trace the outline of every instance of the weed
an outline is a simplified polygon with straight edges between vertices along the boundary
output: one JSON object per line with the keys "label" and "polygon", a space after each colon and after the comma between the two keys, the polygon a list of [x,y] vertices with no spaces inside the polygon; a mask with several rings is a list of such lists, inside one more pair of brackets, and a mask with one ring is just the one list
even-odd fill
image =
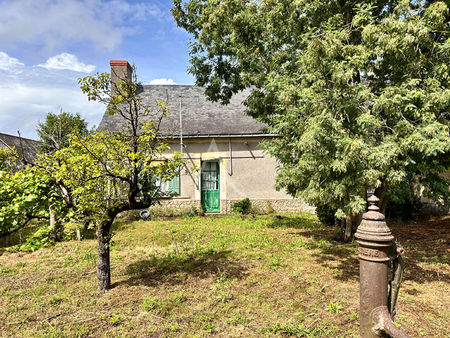
{"label": "weed", "polygon": [[273,214],[275,211],[272,204],[268,199],[266,202],[266,213],[269,214]]}
{"label": "weed", "polygon": [[214,324],[210,323],[206,323],[202,326],[203,330],[204,330],[209,333],[214,333],[216,332],[216,328]]}
{"label": "weed", "polygon": [[227,276],[226,271],[222,270],[219,268],[218,269],[217,280],[215,280],[219,283],[224,284],[228,280]]}
{"label": "weed", "polygon": [[6,276],[11,276],[15,275],[18,271],[18,269],[16,268],[0,268],[0,274],[2,274]]}
{"label": "weed", "polygon": [[268,264],[270,268],[276,270],[282,266],[281,260],[282,261],[280,256],[278,255],[274,255],[271,260],[270,260]]}
{"label": "weed", "polygon": [[229,282],[229,280],[227,276],[225,271],[222,271],[219,267],[218,269],[218,275],[216,281],[216,282],[211,288],[212,290],[216,292],[216,298],[222,302],[223,303],[225,303],[233,299],[233,295],[230,289]]}
{"label": "weed", "polygon": [[65,260],[63,264],[62,265],[63,268],[68,267],[72,267],[76,265],[77,265],[77,263],[73,257],[69,255],[68,254],[65,258]]}
{"label": "weed", "polygon": [[305,324],[301,323],[297,324],[291,323],[283,323],[276,322],[273,326],[267,327],[260,330],[264,333],[268,332],[269,333],[288,335],[293,335],[299,337],[316,337],[320,336],[325,337],[327,336],[327,332],[322,328],[308,328]]}
{"label": "weed", "polygon": [[330,300],[330,301],[327,307],[327,311],[329,311],[331,313],[336,313],[336,314],[340,312],[340,309],[341,311],[343,307],[340,305]]}
{"label": "weed", "polygon": [[122,316],[115,314],[113,314],[110,318],[109,322],[110,322],[111,325],[115,326],[119,326],[123,321],[123,320]]}
{"label": "weed", "polygon": [[151,312],[158,310],[160,307],[160,301],[151,297],[146,297],[148,298],[145,298],[142,304],[142,307],[144,311]]}
{"label": "weed", "polygon": [[55,295],[49,298],[49,303],[53,305],[56,305],[61,303],[64,299],[64,297],[57,295]]}
{"label": "weed", "polygon": [[249,319],[240,313],[241,312],[236,312],[232,317],[227,320],[227,323],[231,325],[234,325],[245,324],[249,322]]}
{"label": "weed", "polygon": [[142,304],[143,311],[152,312],[162,315],[166,315],[175,308],[185,301],[184,292],[175,292],[168,295],[166,299],[157,299],[150,297],[145,298]]}
{"label": "weed", "polygon": [[195,206],[191,206],[191,208],[187,209],[183,216],[185,218],[192,218],[198,216],[202,214],[202,211],[198,208]]}
{"label": "weed", "polygon": [[178,323],[164,323],[163,326],[163,331],[168,332],[178,332],[180,331],[180,327]]}
{"label": "weed", "polygon": [[180,292],[174,292],[170,294],[168,298],[171,303],[175,305],[180,304],[186,300],[185,295],[186,294],[182,291],[178,291]]}
{"label": "weed", "polygon": [[359,314],[357,312],[353,312],[348,316],[350,317],[348,317],[350,321],[353,321],[358,322],[359,320]]}
{"label": "weed", "polygon": [[202,312],[198,314],[193,318],[193,322],[199,323],[201,328],[206,331],[210,333],[214,333],[216,332],[216,328],[214,324],[213,323],[213,317],[212,313],[208,312]]}

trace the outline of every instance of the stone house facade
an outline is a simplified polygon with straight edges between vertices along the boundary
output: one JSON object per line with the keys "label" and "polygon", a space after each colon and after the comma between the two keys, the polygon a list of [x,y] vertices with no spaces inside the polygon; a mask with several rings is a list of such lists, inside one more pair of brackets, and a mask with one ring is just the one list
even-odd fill
{"label": "stone house facade", "polygon": [[[143,85],[139,94],[146,104],[158,109],[156,101],[164,101],[167,105],[168,113],[161,123],[160,131],[166,136],[171,149],[181,151],[187,164],[180,171],[180,175],[170,182],[165,182],[167,189],[176,195],[171,199],[164,203],[175,207],[188,206],[201,206],[205,212],[216,213],[230,213],[232,203],[248,197],[258,209],[272,209],[277,212],[312,211],[313,208],[281,191],[275,189],[276,168],[277,164],[276,160],[263,151],[260,145],[261,141],[277,137],[264,131],[266,126],[244,114],[243,102],[249,92],[244,91],[234,96],[228,105],[207,101],[203,88],[191,85]],[[124,120],[118,115],[104,114],[98,129],[111,131],[123,128]],[[111,80],[130,76],[132,70],[127,61],[111,61]]]}

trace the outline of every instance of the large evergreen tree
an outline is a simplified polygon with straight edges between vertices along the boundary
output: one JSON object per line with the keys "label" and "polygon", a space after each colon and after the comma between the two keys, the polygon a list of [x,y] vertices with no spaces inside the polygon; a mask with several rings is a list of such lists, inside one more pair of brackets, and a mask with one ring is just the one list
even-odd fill
{"label": "large evergreen tree", "polygon": [[249,87],[255,89],[246,102],[250,115],[268,124],[271,131],[281,136],[265,146],[281,163],[277,184],[292,194],[314,204],[324,203],[336,206],[338,217],[349,222],[349,214],[364,211],[366,190],[377,188],[377,194],[385,201],[386,192],[403,186],[423,188],[423,194],[441,203],[448,203],[448,182],[440,174],[448,169],[450,145],[449,140],[450,74],[449,1],[402,1],[380,0],[369,1],[321,0],[175,0],[172,12],[177,24],[192,35],[190,72],[195,75],[197,84],[206,87],[206,94],[213,100],[227,102],[234,93]]}

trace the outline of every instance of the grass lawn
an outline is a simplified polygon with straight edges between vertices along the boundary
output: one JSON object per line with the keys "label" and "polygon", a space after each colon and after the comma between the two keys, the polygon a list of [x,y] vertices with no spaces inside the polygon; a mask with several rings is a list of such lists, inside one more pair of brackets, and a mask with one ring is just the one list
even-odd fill
{"label": "grass lawn", "polygon": [[[356,243],[339,244],[332,241],[334,229],[321,225],[313,215],[304,214],[278,219],[272,216],[260,216],[243,219],[236,216],[128,222],[116,222],[111,256],[113,289],[104,295],[96,290],[96,239],[67,242],[31,253],[4,253],[0,257],[0,337],[118,336],[232,336],[236,337],[290,335],[318,337],[358,336],[359,272]],[[412,336],[450,337],[450,218],[404,224],[390,224],[394,234],[405,247],[405,279],[400,290],[396,322]]]}

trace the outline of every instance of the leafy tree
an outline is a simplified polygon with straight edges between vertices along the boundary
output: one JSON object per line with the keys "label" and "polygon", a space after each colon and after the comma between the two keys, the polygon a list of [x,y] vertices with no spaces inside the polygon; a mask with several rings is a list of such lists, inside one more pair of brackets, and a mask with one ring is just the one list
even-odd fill
{"label": "leafy tree", "polygon": [[55,242],[61,240],[62,236],[62,227],[55,227],[53,223],[49,226],[44,226],[40,221],[50,219],[49,210],[51,205],[53,210],[65,215],[64,210],[64,204],[54,183],[50,177],[36,167],[27,167],[22,170],[13,172],[5,170],[0,170],[0,238],[8,236],[17,231],[21,230],[33,220],[37,220],[39,222],[33,224],[38,225],[39,239],[35,239],[32,246],[26,246],[27,250],[32,250]]}
{"label": "leafy tree", "polygon": [[[0,154],[0,163],[4,162],[3,166],[0,165],[0,238],[7,236],[25,227],[33,220],[48,220],[52,217],[48,210],[52,210],[56,213],[60,214],[62,219],[68,215],[70,205],[64,197],[64,187],[62,183],[58,184],[43,160],[36,160],[32,166],[21,163],[22,156],[14,149],[1,149]],[[61,239],[62,235],[61,221],[56,224],[51,224],[50,227],[45,227],[46,238],[42,238],[42,231],[40,236],[42,240],[41,244],[48,244]],[[39,246],[36,240],[33,247]]]}
{"label": "leafy tree", "polygon": [[10,150],[7,148],[0,148],[0,170],[5,170],[9,168],[10,167],[9,160],[10,154],[9,156]]}
{"label": "leafy tree", "polygon": [[35,174],[34,170],[28,168],[14,173],[6,170],[0,171],[0,237],[3,237],[21,229],[34,218],[41,218],[48,217],[45,211],[48,204],[47,195],[49,194],[47,177]]}
{"label": "leafy tree", "polygon": [[173,15],[178,25],[191,34],[194,40],[190,43],[191,64],[190,71],[212,100],[227,103],[233,94],[245,88],[255,89],[246,101],[248,114],[269,125],[270,132],[277,133],[280,137],[264,146],[281,164],[276,186],[313,204],[327,204],[337,209],[336,215],[350,231],[350,214],[364,211],[366,190],[375,188],[385,207],[386,192],[400,186],[422,187],[422,193],[443,205],[449,202],[449,182],[441,175],[449,166],[450,49],[448,1],[407,1],[377,0],[373,1],[267,0],[258,1],[246,0],[174,0]]}
{"label": "leafy tree", "polygon": [[148,208],[164,196],[156,181],[168,181],[176,175],[182,162],[179,153],[174,153],[167,157],[162,156],[168,149],[159,132],[159,125],[166,112],[165,104],[160,103],[161,113],[155,112],[148,106],[144,104],[138,94],[140,85],[134,75],[132,80],[124,79],[118,82],[111,97],[109,74],[104,73],[79,79],[81,89],[89,98],[105,104],[109,114],[119,114],[124,120],[126,128],[115,132],[101,131],[91,135],[83,135],[75,134],[70,137],[70,146],[57,151],[54,156],[61,164],[56,170],[58,179],[66,183],[75,198],[78,212],[88,216],[96,224],[98,244],[98,289],[107,291],[111,285],[110,264],[111,227],[115,218],[119,213],[127,210]]}
{"label": "leafy tree", "polygon": [[[39,225],[37,237],[33,234],[25,247],[31,249],[50,244],[63,239],[64,231],[64,224],[72,214],[75,206],[70,192],[62,181],[55,178],[55,159],[51,153],[42,153],[37,156],[31,156],[21,145],[18,149],[8,147],[0,149],[0,239],[20,230],[29,224],[33,220],[39,220],[32,225]],[[67,143],[67,130],[61,132],[64,122],[66,127],[71,120],[73,125],[80,124],[82,133],[86,133],[86,123],[77,116],[67,113],[59,115],[49,114],[46,121],[47,125],[40,125],[40,134],[45,130],[49,131],[53,127],[58,126],[59,132],[54,135],[45,149],[53,151]],[[43,225],[42,220],[50,222],[49,226]],[[78,127],[72,128],[79,131]],[[66,139],[63,143],[63,135]]]}
{"label": "leafy tree", "polygon": [[[60,165],[60,163],[52,163],[57,160],[50,155],[63,148],[69,146],[69,134],[73,133],[86,134],[89,132],[87,128],[87,123],[77,112],[76,114],[65,112],[61,110],[59,114],[48,113],[46,116],[45,122],[38,124],[37,132],[40,139],[40,146],[39,146],[42,156],[45,160],[40,162],[41,166],[45,162],[44,168],[46,169],[49,175],[53,175],[54,168],[53,164]],[[55,229],[53,233],[61,233],[64,228],[60,219],[63,215],[59,215],[54,208],[52,204],[50,204],[49,214],[50,226]],[[66,200],[72,209],[76,206],[72,202],[72,197],[70,189],[67,189],[60,180],[53,180],[54,183],[62,188],[66,196]],[[77,226],[77,233],[79,240],[80,238],[79,229]]]}
{"label": "leafy tree", "polygon": [[68,135],[75,132],[83,134],[88,133],[87,123],[78,113],[74,114],[62,111],[58,114],[48,113],[46,116],[45,122],[38,124],[37,132],[40,139],[40,150],[44,153],[52,153],[69,145]]}

